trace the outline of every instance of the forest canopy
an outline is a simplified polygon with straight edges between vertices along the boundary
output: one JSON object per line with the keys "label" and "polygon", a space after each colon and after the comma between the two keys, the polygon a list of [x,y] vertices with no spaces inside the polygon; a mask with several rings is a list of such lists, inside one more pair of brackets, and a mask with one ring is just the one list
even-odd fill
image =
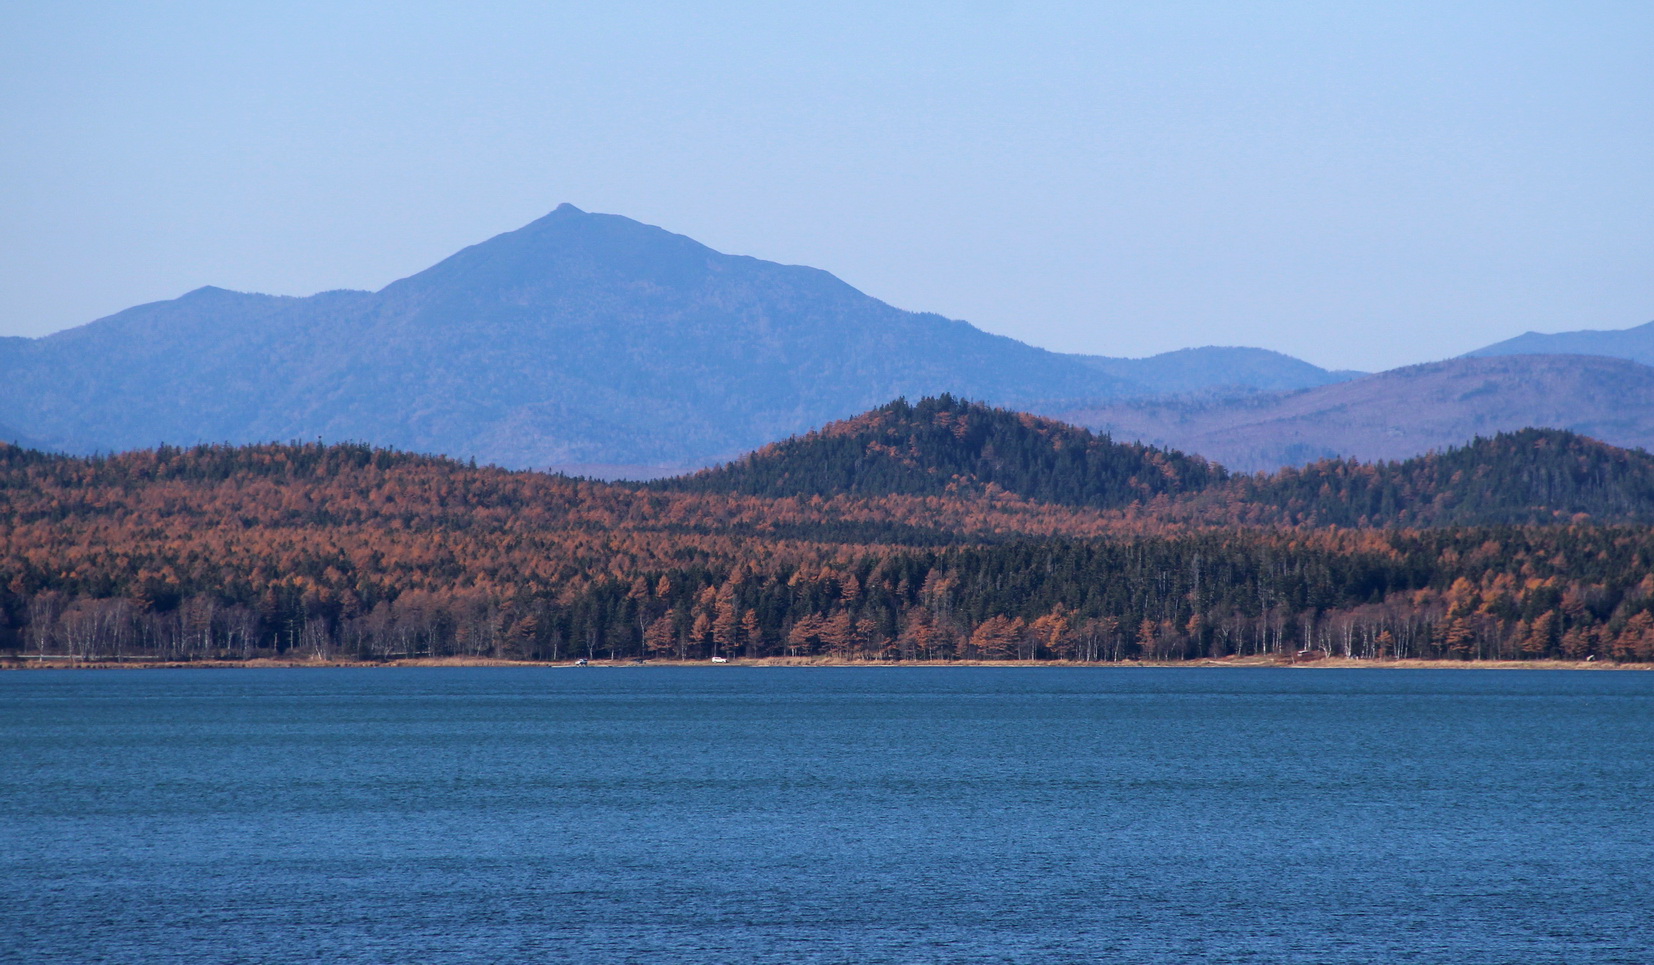
{"label": "forest canopy", "polygon": [[1110,440],[1044,420],[944,398],[896,403],[704,473],[659,484],[617,484],[485,467],[359,445],[192,446],[84,459],[0,446],[0,653],[85,659],[243,659],[262,655],[377,660],[454,654],[520,659],[703,659],[716,655],[956,660],[1174,660],[1312,651],[1367,658],[1654,660],[1654,477],[1650,457],[1563,432],[1530,429],[1407,462],[1369,465],[1335,460],[1267,476],[1233,476],[1198,458]]}

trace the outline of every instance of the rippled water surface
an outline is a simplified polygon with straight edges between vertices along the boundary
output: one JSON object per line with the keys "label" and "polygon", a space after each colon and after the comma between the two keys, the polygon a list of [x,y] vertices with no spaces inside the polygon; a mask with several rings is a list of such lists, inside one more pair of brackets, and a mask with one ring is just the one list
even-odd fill
{"label": "rippled water surface", "polygon": [[438,669],[11,672],[0,677],[0,960],[26,962],[676,963],[1183,962],[1649,963],[1654,960],[1654,673],[1117,669],[720,669]]}

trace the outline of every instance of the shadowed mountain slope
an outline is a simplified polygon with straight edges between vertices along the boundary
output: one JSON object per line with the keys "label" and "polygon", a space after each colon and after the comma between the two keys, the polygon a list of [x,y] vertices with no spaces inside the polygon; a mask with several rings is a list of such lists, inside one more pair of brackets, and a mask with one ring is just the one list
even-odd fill
{"label": "shadowed mountain slope", "polygon": [[1121,395],[1127,384],[1074,360],[935,315],[904,312],[859,292],[825,272],[718,253],[685,237],[614,215],[589,214],[566,204],[537,222],[469,248],[378,293],[331,292],[305,298],[242,294],[209,287],[48,337],[0,343],[0,415],[28,437],[71,451],[132,448],[166,442],[354,439],[523,467],[602,463],[635,466],[699,466],[870,407],[895,396],[957,392],[1006,404]]}
{"label": "shadowed mountain slope", "polygon": [[1128,439],[1199,454],[1237,471],[1265,471],[1339,456],[1363,461],[1396,460],[1466,444],[1475,438],[1530,427],[1564,428],[1619,446],[1654,449],[1654,368],[1623,360],[1588,356],[1512,356],[1459,359],[1405,368],[1299,392],[1202,403],[1124,403],[1046,412],[1054,417]]}
{"label": "shadowed mountain slope", "polygon": [[1121,444],[1063,423],[943,396],[911,404],[901,399],[860,416],[765,447],[729,465],[658,483],[662,489],[774,496],[889,495],[931,495],[978,492],[992,486],[1035,500],[1074,506],[1116,507],[1160,495],[1196,491],[1225,479],[1224,471],[1199,458],[1133,444]]}

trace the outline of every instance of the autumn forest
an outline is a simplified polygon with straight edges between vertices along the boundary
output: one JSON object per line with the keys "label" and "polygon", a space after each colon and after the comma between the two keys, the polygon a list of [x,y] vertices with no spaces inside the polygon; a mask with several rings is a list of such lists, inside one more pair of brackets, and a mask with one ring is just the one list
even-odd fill
{"label": "autumn forest", "polygon": [[485,467],[358,445],[200,446],[81,458],[0,446],[0,657],[91,661],[296,659],[371,661],[453,656],[545,661],[797,657],[847,660],[1164,661],[1308,653],[1363,659],[1654,661],[1654,458],[1555,430],[1526,430],[1401,463],[1323,462],[1266,476],[1235,475],[1194,456],[1110,440],[1066,425],[945,397],[892,404],[695,475],[650,483],[609,483]]}

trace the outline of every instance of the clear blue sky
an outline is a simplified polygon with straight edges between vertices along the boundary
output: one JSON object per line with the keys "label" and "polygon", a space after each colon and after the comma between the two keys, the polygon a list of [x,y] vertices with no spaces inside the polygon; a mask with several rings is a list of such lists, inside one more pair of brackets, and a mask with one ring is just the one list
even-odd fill
{"label": "clear blue sky", "polygon": [[936,311],[1054,349],[1132,356],[1198,344],[1260,344],[1330,366],[1380,368],[1452,355],[1529,329],[1622,328],[1654,319],[1654,3],[1638,2],[787,4],[78,3],[0,3],[0,334],[42,334],[205,284],[284,294],[379,286],[566,202],[662,225],[723,250],[820,267],[899,307]]}

